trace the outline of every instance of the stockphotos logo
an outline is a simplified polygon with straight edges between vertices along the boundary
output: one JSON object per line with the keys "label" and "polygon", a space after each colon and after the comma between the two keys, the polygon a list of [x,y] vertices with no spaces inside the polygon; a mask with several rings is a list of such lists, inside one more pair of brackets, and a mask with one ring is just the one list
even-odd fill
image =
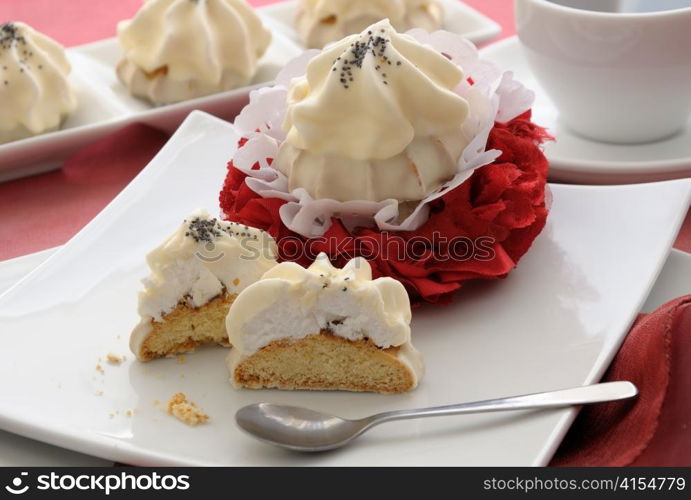
{"label": "stockphotos logo", "polygon": [[21,472],[19,476],[13,478],[10,485],[6,485],[5,488],[9,493],[16,495],[20,495],[26,492],[29,488],[29,486],[24,484],[24,477],[28,476],[28,472]]}
{"label": "stockphotos logo", "polygon": [[[125,472],[106,474],[69,474],[50,472],[51,473],[35,476],[36,481],[31,489],[32,493],[36,491],[72,491],[76,493],[80,491],[100,492],[106,495],[120,491],[163,491],[180,490],[184,491],[190,489],[189,475],[160,474],[156,472],[135,474]],[[21,472],[19,476],[14,477],[5,488],[7,492],[13,495],[21,495],[30,490],[28,472]]]}

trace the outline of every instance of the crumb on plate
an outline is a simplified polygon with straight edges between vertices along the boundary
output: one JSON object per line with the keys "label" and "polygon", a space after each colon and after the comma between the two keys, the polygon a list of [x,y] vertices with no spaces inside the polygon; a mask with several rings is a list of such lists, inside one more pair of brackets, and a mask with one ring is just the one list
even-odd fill
{"label": "crumb on plate", "polygon": [[204,413],[192,402],[187,400],[185,394],[181,393],[177,393],[169,400],[167,410],[168,414],[173,415],[181,421],[188,425],[193,426],[206,422],[210,417]]}
{"label": "crumb on plate", "polygon": [[107,362],[110,364],[114,365],[118,365],[125,361],[126,357],[124,356],[120,356],[112,353],[108,353],[106,357]]}

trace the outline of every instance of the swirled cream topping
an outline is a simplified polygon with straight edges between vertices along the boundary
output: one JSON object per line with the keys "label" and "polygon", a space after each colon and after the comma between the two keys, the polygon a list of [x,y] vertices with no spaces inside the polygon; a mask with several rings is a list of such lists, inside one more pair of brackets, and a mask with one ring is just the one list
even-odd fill
{"label": "swirled cream topping", "polygon": [[332,198],[340,201],[357,200],[380,201],[391,197],[401,201],[422,199],[456,173],[456,164],[467,142],[461,128],[468,112],[468,103],[453,90],[464,79],[461,69],[437,51],[395,31],[388,20],[383,20],[357,35],[350,36],[324,50],[309,63],[306,75],[293,80],[289,89],[284,129],[287,134],[277,157],[278,168],[289,177],[289,189],[303,187],[314,198]]}
{"label": "swirled cream topping", "polygon": [[22,22],[0,24],[0,143],[11,141],[57,129],[67,115],[74,111],[77,105],[77,101],[68,81],[71,66],[61,45]]}
{"label": "swirled cream topping", "polygon": [[255,74],[259,58],[264,54],[271,40],[271,34],[245,0],[148,0],[131,20],[123,21],[118,25],[118,38],[124,52],[124,59],[118,68],[118,75],[134,94],[149,98],[155,102],[172,102],[246,85]]}
{"label": "swirled cream topping", "polygon": [[406,31],[413,28],[421,28],[431,32],[441,27],[443,11],[439,0],[300,0],[295,26],[307,47],[321,48],[328,43],[338,40],[353,33],[358,33],[368,26],[387,17],[398,31]]}
{"label": "swirled cream topping", "polygon": [[410,329],[411,311],[408,295],[401,283],[389,277],[373,280],[369,263],[361,258],[354,259],[341,269],[333,267],[325,254],[321,254],[308,269],[291,262],[281,263],[266,272],[262,278],[242,292],[231,307],[226,320],[226,326],[231,344],[245,355],[249,355],[276,340],[284,338],[299,339],[326,329],[335,335],[351,340],[369,339],[381,349],[410,343]]}
{"label": "swirled cream topping", "polygon": [[152,330],[152,321],[163,321],[165,315],[181,304],[199,308],[224,293],[236,295],[256,281],[268,270],[276,265],[277,248],[275,242],[268,233],[239,223],[223,221],[212,217],[205,210],[199,210],[187,217],[174,233],[146,257],[151,274],[143,280],[144,290],[139,294],[138,309],[140,321],[133,331],[130,340],[131,350],[139,356],[142,344]]}
{"label": "swirled cream topping", "polygon": [[140,314],[159,321],[181,301],[186,301],[191,307],[199,307],[224,291],[231,294],[237,294],[258,279],[268,270],[276,264],[277,249],[274,241],[268,233],[239,223],[224,221],[211,217],[206,211],[200,210],[187,217],[174,233],[159,246],[147,255],[147,262],[152,273],[144,280],[145,290],[140,294],[139,309]]}
{"label": "swirled cream topping", "polygon": [[326,332],[350,340],[368,339],[382,349],[397,347],[395,354],[398,360],[408,368],[414,380],[413,387],[424,373],[424,362],[421,354],[411,343],[411,311],[408,295],[400,282],[388,277],[372,280],[370,264],[362,258],[352,260],[340,270],[332,266],[323,252],[308,269],[289,262],[279,264],[266,272],[262,278],[239,294],[226,316],[226,327],[232,348],[228,358],[228,366],[231,374],[244,359],[273,342],[285,339],[296,340]]}

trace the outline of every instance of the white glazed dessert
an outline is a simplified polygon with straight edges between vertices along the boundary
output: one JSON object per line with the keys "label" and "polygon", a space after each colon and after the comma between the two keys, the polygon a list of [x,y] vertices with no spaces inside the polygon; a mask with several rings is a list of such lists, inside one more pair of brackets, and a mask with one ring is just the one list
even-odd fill
{"label": "white glazed dessert", "polygon": [[58,129],[66,117],[76,109],[77,101],[68,81],[71,66],[61,45],[22,22],[0,24],[0,144],[40,134]]}
{"label": "white glazed dessert", "polygon": [[306,75],[292,80],[288,93],[287,111],[283,126],[286,136],[277,155],[277,168],[288,177],[289,189],[304,188],[313,199],[380,201],[390,199],[406,202],[422,199],[456,174],[458,160],[469,140],[464,135],[462,127],[468,113],[468,102],[453,91],[465,77],[460,68],[434,49],[420,43],[410,36],[397,33],[388,21],[384,20],[329,47],[309,62]]}
{"label": "white glazed dessert", "polygon": [[330,43],[352,34],[360,32],[369,25],[388,18],[398,31],[406,31],[413,28],[420,28],[430,32],[439,29],[442,23],[443,10],[439,0],[301,0],[295,22],[296,28],[305,45],[312,48],[321,48]]}
{"label": "white glazed dessert", "polygon": [[386,393],[406,392],[415,388],[424,370],[422,356],[412,345],[410,328],[411,312],[408,296],[402,284],[391,278],[372,279],[370,264],[362,258],[353,259],[342,269],[333,268],[325,254],[321,254],[307,270],[295,263],[281,263],[270,270],[257,282],[242,292],[231,307],[226,322],[229,341],[233,346],[228,359],[231,381],[236,387],[294,389],[367,391]]}
{"label": "white glazed dessert", "polygon": [[117,68],[118,77],[133,95],[147,99],[156,104],[172,103],[233,89],[249,84],[256,73],[258,62],[270,44],[271,34],[245,0],[147,0],[133,19],[121,22],[118,26],[118,39],[125,55]]}
{"label": "white glazed dessert", "polygon": [[146,257],[152,274],[144,280],[145,290],[139,294],[139,312],[141,319],[131,335],[130,346],[135,355],[142,361],[194,350],[199,344],[212,343],[227,344],[225,320],[229,307],[240,292],[260,278],[264,273],[275,265],[276,247],[274,240],[265,232],[246,226],[213,218],[205,211],[197,211],[188,217],[167,240]]}

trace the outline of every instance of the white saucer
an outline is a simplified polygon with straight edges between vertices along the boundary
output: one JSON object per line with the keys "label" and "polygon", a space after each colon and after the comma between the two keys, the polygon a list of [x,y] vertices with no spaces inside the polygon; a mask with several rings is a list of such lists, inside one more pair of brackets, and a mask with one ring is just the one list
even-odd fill
{"label": "white saucer", "polygon": [[483,57],[496,63],[504,70],[513,70],[517,79],[536,92],[536,100],[533,109],[533,116],[536,123],[546,127],[557,140],[546,145],[545,151],[550,163],[550,180],[575,183],[606,184],[632,183],[691,177],[691,116],[687,128],[682,132],[666,140],[651,143],[632,145],[615,144],[592,141],[576,135],[559,122],[558,113],[554,105],[537,82],[525,59],[521,45],[517,37],[512,37],[487,47],[481,51]]}

